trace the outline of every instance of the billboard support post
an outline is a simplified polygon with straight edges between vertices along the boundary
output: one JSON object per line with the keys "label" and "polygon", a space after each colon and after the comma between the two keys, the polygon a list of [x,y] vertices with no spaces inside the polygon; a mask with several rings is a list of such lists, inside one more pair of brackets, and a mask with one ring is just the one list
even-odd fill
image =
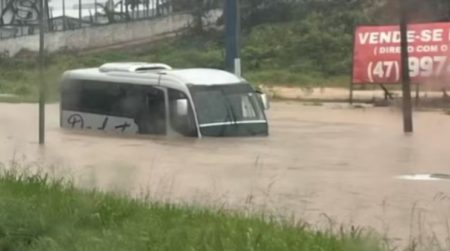
{"label": "billboard support post", "polygon": [[354,86],[352,81],[350,82],[349,93],[349,104],[352,105],[353,105],[353,94]]}
{"label": "billboard support post", "polygon": [[349,104],[352,105],[353,105],[353,98],[354,85],[353,80],[355,71],[354,70],[355,67],[354,52],[355,54],[354,50],[356,43],[356,29],[354,29],[353,36],[353,42],[352,59],[352,76],[350,81],[349,90]]}
{"label": "billboard support post", "polygon": [[419,83],[416,83],[415,88],[415,106],[417,107],[419,106],[420,98],[420,87]]}
{"label": "billboard support post", "polygon": [[411,94],[410,77],[408,47],[407,32],[408,28],[407,11],[407,6],[406,0],[400,0],[400,25],[401,47],[401,74],[402,86],[403,108],[403,125],[405,133],[413,133],[412,109]]}

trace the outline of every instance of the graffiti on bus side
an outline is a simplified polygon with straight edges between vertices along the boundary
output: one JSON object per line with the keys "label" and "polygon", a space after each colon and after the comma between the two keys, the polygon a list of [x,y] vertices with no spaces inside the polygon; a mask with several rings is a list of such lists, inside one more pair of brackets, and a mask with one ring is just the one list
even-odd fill
{"label": "graffiti on bus side", "polygon": [[132,119],[128,118],[115,117],[103,115],[99,115],[79,113],[73,113],[69,114],[65,113],[67,114],[63,114],[63,127],[74,129],[82,129],[104,131],[110,131],[124,133],[137,133],[137,126]]}

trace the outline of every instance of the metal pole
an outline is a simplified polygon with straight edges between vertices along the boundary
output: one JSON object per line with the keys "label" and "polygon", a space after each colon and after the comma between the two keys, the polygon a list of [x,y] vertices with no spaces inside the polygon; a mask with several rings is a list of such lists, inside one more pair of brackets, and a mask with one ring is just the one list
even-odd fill
{"label": "metal pole", "polygon": [[354,85],[353,81],[355,64],[354,56],[354,50],[356,42],[356,28],[354,28],[353,37],[352,57],[352,74],[349,87],[349,104],[352,105],[353,105],[354,99]]}
{"label": "metal pole", "polygon": [[97,3],[98,5],[97,0],[95,0],[94,3],[94,21],[96,25],[98,21]]}
{"label": "metal pole", "polygon": [[79,5],[79,28],[83,27],[82,26],[82,0],[80,0],[78,1]]}
{"label": "metal pole", "polygon": [[44,2],[45,18],[46,23],[45,21],[45,23],[46,27],[45,27],[47,31],[51,31],[53,27],[52,26],[52,25],[50,17],[50,9],[48,5],[48,0],[47,0]]}
{"label": "metal pole", "polygon": [[[240,4],[240,0],[236,0],[236,43],[236,56],[234,61],[235,63],[234,67],[235,69],[235,74],[238,74],[240,77],[242,73],[242,64],[240,56],[240,50],[241,46],[240,41],[241,25]],[[236,65],[237,63],[238,65],[238,66]]]}
{"label": "metal pole", "polygon": [[402,76],[402,84],[403,106],[403,124],[405,133],[412,133],[413,131],[412,111],[411,92],[409,69],[408,52],[408,43],[407,38],[408,22],[407,17],[408,13],[406,9],[408,5],[406,4],[406,0],[400,0],[400,22],[401,44],[401,54]]}
{"label": "metal pole", "polygon": [[126,17],[126,21],[129,21],[130,20],[129,9],[129,5],[126,1],[125,3],[125,7]]}
{"label": "metal pole", "polygon": [[44,75],[45,60],[44,55],[44,2],[42,2],[47,0],[40,0],[39,26],[39,57],[38,61],[39,77],[39,144],[44,146],[45,142],[45,113],[46,87]]}
{"label": "metal pole", "polygon": [[231,72],[236,72],[235,66],[235,62],[239,62],[239,35],[240,31],[239,8],[239,0],[229,0],[225,2],[225,22],[226,28],[225,26],[226,44],[226,57],[225,59],[226,69]]}
{"label": "metal pole", "polygon": [[138,20],[140,17],[140,2],[138,2],[136,6],[137,10],[136,17]]}
{"label": "metal pole", "polygon": [[350,81],[349,94],[349,104],[352,105],[353,105],[354,98],[353,96],[353,92],[354,88],[353,81]]}
{"label": "metal pole", "polygon": [[417,107],[419,106],[420,98],[420,84],[418,83],[416,83],[415,88],[415,106]]}
{"label": "metal pole", "polygon": [[145,3],[145,18],[148,18],[149,16],[149,0],[146,0]]}
{"label": "metal pole", "polygon": [[67,30],[66,29],[66,21],[65,6],[65,0],[62,0],[62,17],[63,27],[63,31]]}
{"label": "metal pole", "polygon": [[[123,18],[124,10],[123,12],[124,2],[123,1],[125,0],[122,0],[120,3],[120,8],[121,18]],[[124,21],[126,20],[122,20],[120,21]]]}
{"label": "metal pole", "polygon": [[160,14],[160,7],[159,0],[156,0],[156,6],[155,4],[156,10],[156,15],[159,16]]}

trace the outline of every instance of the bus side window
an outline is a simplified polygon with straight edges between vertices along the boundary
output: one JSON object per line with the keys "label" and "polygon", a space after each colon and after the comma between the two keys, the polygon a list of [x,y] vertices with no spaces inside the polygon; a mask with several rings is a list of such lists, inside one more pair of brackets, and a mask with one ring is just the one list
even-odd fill
{"label": "bus side window", "polygon": [[[192,107],[186,94],[180,91],[172,89],[168,89],[169,102],[169,106],[170,121],[172,129],[184,136],[188,136],[195,137],[197,136],[197,130],[195,121]],[[187,114],[180,114],[180,111],[178,111],[179,108],[177,103],[182,103],[187,104]],[[181,100],[183,102],[177,102]]]}
{"label": "bus side window", "polygon": [[130,118],[136,118],[141,107],[145,105],[145,94],[143,89],[139,87],[135,86],[129,86],[123,85],[125,86],[120,87],[120,94],[117,98],[117,102],[114,105],[113,112],[122,116]]}
{"label": "bus side window", "polygon": [[73,80],[65,79],[63,83],[62,82],[61,95],[61,106],[63,110],[73,111],[77,111],[79,110],[80,100],[80,84],[78,84],[76,80]]}
{"label": "bus side window", "polygon": [[91,81],[84,81],[83,83],[79,101],[79,110],[83,112],[99,114],[110,115],[115,116],[113,109],[117,101],[120,94],[116,84],[112,83],[101,82]]}
{"label": "bus side window", "polygon": [[162,135],[166,134],[166,127],[165,96],[163,91],[159,89],[151,87],[147,87],[143,92],[143,94],[140,98],[138,108],[136,114],[135,121],[138,126],[140,134],[151,134]]}

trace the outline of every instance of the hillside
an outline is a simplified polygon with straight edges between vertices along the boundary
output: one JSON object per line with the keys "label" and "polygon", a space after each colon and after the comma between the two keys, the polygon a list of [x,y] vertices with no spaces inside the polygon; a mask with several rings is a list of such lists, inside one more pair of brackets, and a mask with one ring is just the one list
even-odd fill
{"label": "hillside", "polygon": [[[395,1],[388,2],[372,0],[349,1],[341,0],[303,0],[293,1],[243,0],[242,5],[242,44],[241,55],[243,62],[243,75],[254,84],[294,85],[303,87],[347,85],[350,80],[353,30],[358,24],[392,23],[397,19]],[[224,33],[219,30],[207,30],[203,27],[194,27],[186,33],[155,43],[94,53],[85,53],[64,51],[48,56],[47,61],[46,78],[48,85],[49,100],[56,100],[58,91],[57,85],[58,79],[62,72],[72,68],[97,66],[103,63],[113,61],[136,61],[163,62],[179,68],[188,67],[201,67],[224,68]],[[24,53],[13,59],[0,58],[0,93],[10,93],[18,95],[24,100],[35,101],[37,94],[37,73],[35,65],[34,54]],[[421,6],[425,13],[414,13],[416,21],[446,20],[445,11],[449,4],[438,0],[416,3]],[[429,13],[445,13],[430,17]],[[202,13],[194,11],[194,16]]]}

